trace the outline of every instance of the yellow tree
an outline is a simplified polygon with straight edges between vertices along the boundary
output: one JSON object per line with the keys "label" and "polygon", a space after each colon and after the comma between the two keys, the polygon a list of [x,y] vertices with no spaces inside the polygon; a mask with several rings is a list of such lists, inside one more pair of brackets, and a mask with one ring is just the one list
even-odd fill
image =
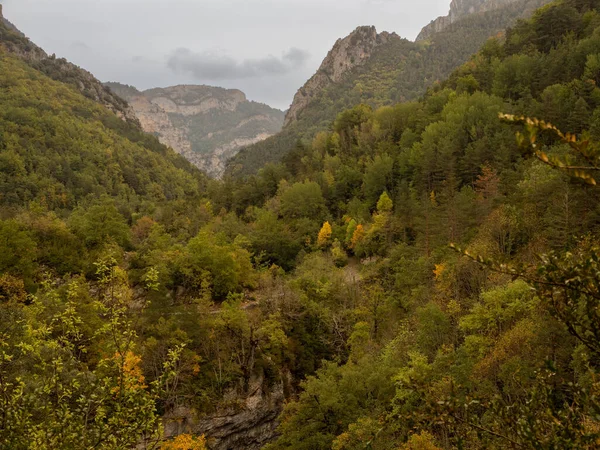
{"label": "yellow tree", "polygon": [[206,441],[204,435],[197,437],[187,434],[176,436],[173,440],[165,442],[161,445],[161,450],[207,450]]}
{"label": "yellow tree", "polygon": [[329,243],[332,233],[332,228],[329,222],[325,222],[319,232],[317,242],[319,247],[326,247]]}
{"label": "yellow tree", "polygon": [[365,232],[364,228],[360,223],[356,228],[353,234],[351,242],[351,248],[355,248],[357,244],[361,243],[364,240]]}

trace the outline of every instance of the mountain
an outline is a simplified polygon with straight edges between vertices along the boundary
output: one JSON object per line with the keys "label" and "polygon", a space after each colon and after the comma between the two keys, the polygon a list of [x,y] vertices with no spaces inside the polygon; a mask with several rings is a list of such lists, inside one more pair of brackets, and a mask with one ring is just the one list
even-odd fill
{"label": "mountain", "polygon": [[[537,7],[546,4],[549,0],[520,0],[512,2],[490,0],[486,1],[453,2],[453,24],[449,27],[442,27],[428,38],[413,42],[399,38],[394,34],[382,33],[378,35],[373,27],[360,27],[346,38],[337,42],[315,75],[297,93],[286,117],[285,126],[281,133],[260,143],[242,149],[228,164],[227,174],[234,176],[243,176],[255,172],[267,163],[279,161],[301,141],[310,142],[318,132],[326,130],[341,111],[361,103],[375,107],[413,100],[423,95],[427,88],[446,77],[479,49],[487,39],[502,32],[520,18],[529,16]],[[332,71],[332,67],[341,63],[342,70]],[[475,13],[467,14],[472,9]]]}
{"label": "mountain", "polygon": [[452,0],[448,16],[439,17],[423,28],[419,35],[417,36],[416,41],[426,40],[436,33],[438,33],[446,29],[456,22],[470,15],[477,14],[500,9],[505,6],[520,0]]}
{"label": "mountain", "polygon": [[399,36],[385,32],[378,34],[375,27],[362,26],[358,28],[345,38],[338,40],[328,54],[317,71],[295,95],[293,102],[286,115],[284,125],[286,126],[297,120],[299,115],[314,99],[318,94],[333,84],[340,82],[345,74],[357,67],[365,64],[371,57],[377,48],[388,43],[392,40],[400,40]]}
{"label": "mountain", "polygon": [[137,124],[134,113],[123,99],[115,95],[89,72],[62,58],[58,58],[54,55],[49,55],[42,49],[33,43],[9,21],[3,17],[2,5],[0,5],[0,42],[5,50],[20,58],[33,68],[42,72],[51,78],[71,85],[81,92],[86,97],[93,100],[107,108],[124,120]]}
{"label": "mountain", "polygon": [[[600,0],[561,0],[547,6],[487,43],[476,54],[413,102],[397,102],[416,84],[385,71],[399,50],[417,45],[397,38],[376,48],[370,57],[319,93],[284,131],[293,138],[323,127],[315,140],[293,144],[280,164],[265,166],[255,176],[207,179],[200,170],[152,136],[81,93],[76,85],[55,80],[4,48],[12,43],[0,40],[0,427],[0,449],[113,449],[120,448],[289,450],[594,449],[600,441],[600,77]],[[499,10],[466,17],[439,33],[451,41],[444,49],[453,50],[469,35],[485,35]],[[313,106],[325,97],[340,107],[369,89],[379,96],[340,112],[326,125]],[[436,45],[434,39],[416,44],[423,50]],[[441,63],[450,64],[457,54],[448,53]],[[345,85],[355,75],[362,85]],[[460,25],[471,20],[481,29]]]}
{"label": "mountain", "polygon": [[248,101],[244,93],[237,90],[206,86],[185,85],[152,89],[141,92],[132,87],[116,83],[106,83],[107,87],[114,93],[128,101],[141,125],[146,132],[156,135],[163,144],[170,146],[208,174],[218,177],[222,175],[227,160],[235,155],[240,148],[259,142],[279,132],[283,122],[283,112],[260,103]]}
{"label": "mountain", "polygon": [[[282,415],[278,438],[267,450],[374,449],[599,449],[600,402],[597,396],[600,347],[600,177],[600,0],[563,0],[538,9],[530,20],[519,21],[503,36],[488,41],[476,55],[418,100],[375,109],[361,104],[341,113],[330,128],[311,142],[296,148],[277,166],[265,167],[255,176],[227,180],[228,206],[254,221],[255,249],[282,268],[294,231],[307,233],[299,264],[290,276],[306,309],[306,317],[292,307],[293,290],[275,289],[282,317],[289,316],[293,332],[311,327],[310,338],[291,345],[312,356],[330,345],[331,352],[314,376],[309,376]],[[315,334],[309,311],[320,318],[323,327]]]}
{"label": "mountain", "polygon": [[126,102],[112,93],[88,72],[66,61],[51,57],[3,20],[0,24],[0,84],[11,88],[0,90],[0,147],[1,151],[0,204],[5,208],[21,207],[31,202],[38,202],[46,208],[68,210],[76,208],[78,204],[107,195],[128,202],[127,209],[131,215],[138,204],[144,201],[174,200],[199,195],[206,181],[200,171],[140,129],[137,119],[131,116]]}

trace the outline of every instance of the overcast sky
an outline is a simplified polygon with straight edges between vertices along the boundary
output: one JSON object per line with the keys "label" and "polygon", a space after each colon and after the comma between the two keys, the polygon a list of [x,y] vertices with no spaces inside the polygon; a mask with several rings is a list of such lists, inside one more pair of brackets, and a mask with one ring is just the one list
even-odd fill
{"label": "overcast sky", "polygon": [[414,39],[422,27],[438,16],[447,14],[451,0],[43,0],[0,0],[4,7],[4,15],[37,44],[49,53],[64,57],[90,71],[102,81],[118,81],[144,89],[181,84],[205,84],[243,90],[249,98],[283,109],[288,107],[296,91],[315,71],[337,38],[344,37],[359,25],[375,25],[378,31],[394,31],[403,37]]}

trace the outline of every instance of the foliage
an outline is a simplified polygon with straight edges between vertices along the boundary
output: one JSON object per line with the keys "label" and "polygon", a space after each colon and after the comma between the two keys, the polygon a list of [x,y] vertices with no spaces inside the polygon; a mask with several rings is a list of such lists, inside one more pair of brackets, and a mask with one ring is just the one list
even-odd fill
{"label": "foliage", "polygon": [[206,439],[202,436],[198,438],[190,435],[182,434],[170,441],[164,442],[161,446],[161,450],[206,450]]}
{"label": "foliage", "polygon": [[[598,442],[599,258],[600,193],[595,187],[600,94],[596,85],[600,19],[596,1],[564,0],[541,10],[506,33],[506,40],[491,40],[476,56],[418,101],[393,105],[390,97],[351,106],[310,143],[299,142],[281,164],[265,166],[255,177],[207,182],[179,158],[63,84],[52,80],[12,57],[2,54],[0,103],[2,211],[0,225],[0,446],[9,448],[156,447],[161,443],[161,420],[182,409],[206,415],[238,407],[259,393],[285,392],[286,401],[277,436],[269,449],[528,448],[595,448]],[[210,445],[210,437],[184,435],[161,445],[192,448]],[[465,258],[448,248],[452,243],[474,257]]]}

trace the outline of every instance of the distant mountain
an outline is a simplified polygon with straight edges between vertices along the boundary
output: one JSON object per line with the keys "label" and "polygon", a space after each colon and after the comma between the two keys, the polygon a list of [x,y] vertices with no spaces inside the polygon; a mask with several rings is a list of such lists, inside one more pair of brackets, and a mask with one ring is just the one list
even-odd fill
{"label": "distant mountain", "polygon": [[110,90],[128,101],[145,131],[156,135],[162,143],[171,147],[194,164],[211,175],[218,177],[222,175],[227,160],[236,154],[240,148],[259,142],[281,131],[284,116],[283,112],[260,103],[248,101],[244,93],[238,90],[229,90],[217,87],[186,85],[152,89],[142,92],[133,87],[115,83],[106,83]]}
{"label": "distant mountain", "polygon": [[458,21],[470,15],[496,10],[500,9],[507,5],[521,0],[452,0],[449,12],[447,16],[439,17],[423,28],[419,35],[417,36],[416,41],[424,40],[429,38],[433,35],[446,29]]}
{"label": "distant mountain", "polygon": [[489,38],[503,32],[519,18],[525,17],[550,0],[453,0],[448,22],[438,20],[438,25],[428,25],[421,33],[416,43],[388,33],[377,33],[374,27],[360,27],[345,38],[336,43],[317,72],[297,93],[287,115],[284,128],[280,134],[241,150],[228,164],[226,174],[233,176],[242,176],[253,173],[267,163],[279,161],[302,141],[310,141],[320,131],[328,129],[339,113],[357,104],[364,103],[376,107],[417,99],[433,84],[445,78],[456,68],[467,61]]}
{"label": "distant mountain", "polygon": [[74,87],[88,98],[106,107],[124,120],[137,124],[137,121],[133,112],[124,100],[115,95],[89,72],[62,58],[57,58],[53,55],[49,55],[42,49],[33,43],[9,21],[4,18],[0,3],[0,45],[3,49],[25,61],[28,65],[55,80],[66,83]]}

